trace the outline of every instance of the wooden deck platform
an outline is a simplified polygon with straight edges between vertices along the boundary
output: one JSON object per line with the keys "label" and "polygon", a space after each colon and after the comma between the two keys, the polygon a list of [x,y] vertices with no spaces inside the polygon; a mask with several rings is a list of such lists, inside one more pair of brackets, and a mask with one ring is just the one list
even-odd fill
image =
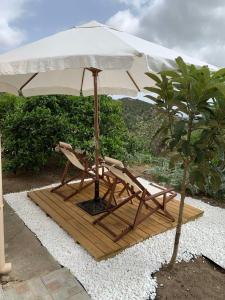
{"label": "wooden deck platform", "polygon": [[[79,194],[73,197],[70,201],[64,202],[61,197],[51,192],[49,188],[28,192],[28,197],[40,207],[77,242],[83,247],[97,260],[101,260],[110,257],[127,248],[152,236],[166,231],[176,226],[176,222],[173,223],[159,213],[154,214],[137,227],[137,229],[129,233],[117,242],[113,242],[112,237],[101,227],[97,225],[94,226],[92,223],[96,217],[92,217],[86,213],[75,204],[82,201],[90,199],[93,197],[93,184]],[[183,223],[199,218],[204,212],[185,203]],[[133,217],[136,210],[137,203],[124,205],[124,207],[118,210],[118,212],[129,220]],[[112,216],[104,220],[105,224],[110,225],[113,229],[115,231],[121,232],[125,225],[119,220]],[[179,201],[173,199],[167,206],[169,211],[177,221],[179,206]],[[102,184],[100,187],[100,192],[102,196],[106,189]],[[67,188],[64,188],[64,193],[68,193]]]}

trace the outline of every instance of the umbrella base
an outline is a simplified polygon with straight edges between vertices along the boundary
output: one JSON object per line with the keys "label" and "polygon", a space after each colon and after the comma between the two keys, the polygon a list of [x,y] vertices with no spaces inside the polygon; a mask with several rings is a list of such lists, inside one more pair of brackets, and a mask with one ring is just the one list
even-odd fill
{"label": "umbrella base", "polygon": [[99,198],[97,199],[93,199],[82,202],[77,204],[78,208],[79,207],[89,214],[93,216],[97,215],[101,213],[105,212],[114,207],[113,205],[108,206],[108,202],[106,200]]}

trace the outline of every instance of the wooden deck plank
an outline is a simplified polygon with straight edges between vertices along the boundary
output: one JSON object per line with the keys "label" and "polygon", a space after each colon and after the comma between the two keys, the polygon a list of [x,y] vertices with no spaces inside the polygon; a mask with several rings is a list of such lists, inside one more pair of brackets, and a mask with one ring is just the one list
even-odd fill
{"label": "wooden deck plank", "polygon": [[[128,247],[144,240],[152,236],[166,231],[175,227],[177,222],[173,222],[157,212],[148,218],[134,230],[130,232],[117,242],[113,242],[113,237],[101,227],[97,225],[93,225],[93,221],[99,216],[91,216],[77,206],[76,203],[93,198],[94,192],[93,184],[82,191],[82,192],[74,196],[68,201],[64,202],[59,195],[52,193],[50,188],[28,192],[29,198],[39,206],[43,210],[77,242],[83,247],[97,260],[99,260],[111,257]],[[133,204],[129,203],[116,211],[117,214],[124,217],[127,221],[131,222],[134,217],[137,208],[138,202],[136,199]],[[185,203],[183,223],[193,220],[202,215],[203,211]],[[119,233],[127,226],[123,222],[114,216],[104,219],[104,223],[117,233]],[[168,203],[168,210],[174,217],[177,220],[179,209],[179,201],[173,200]],[[100,195],[103,195],[106,191],[106,187],[100,184]],[[143,210],[143,214],[147,213],[147,210]],[[64,187],[64,192],[67,193],[67,191]],[[120,190],[121,186],[116,189]]]}
{"label": "wooden deck plank", "polygon": [[60,211],[64,212],[69,215],[68,222],[74,225],[76,221],[76,223],[75,227],[79,228],[79,230],[87,239],[91,239],[95,244],[99,248],[104,252],[106,251],[106,255],[109,251],[115,251],[119,250],[120,246],[112,242],[112,240],[102,233],[98,231],[95,227],[87,221],[85,220],[81,217],[77,213],[73,211],[73,209],[67,206],[65,206],[62,199],[56,199],[54,193],[50,193],[46,194],[43,190],[41,193],[42,197],[46,197],[50,200],[53,205],[53,202],[56,208],[58,206]]}
{"label": "wooden deck plank", "polygon": [[[71,209],[72,209],[81,217],[85,220],[92,224],[95,217],[93,217],[87,214],[77,206],[69,202],[68,205]],[[128,246],[129,244],[126,242],[122,240],[120,240],[116,243],[121,247],[119,248],[124,248]],[[101,227],[99,227],[98,230],[108,237],[111,238],[111,235],[107,232]]]}
{"label": "wooden deck plank", "polygon": [[57,223],[69,234],[75,239],[75,241],[82,245],[89,253],[93,253],[94,257],[97,259],[99,259],[105,255],[102,251],[97,248],[93,243],[89,242],[89,240],[85,239],[80,232],[69,223],[64,221],[66,220],[61,217],[61,215],[56,212],[44,201],[35,193],[33,192],[28,194],[29,197],[32,197],[32,200],[37,204]]}
{"label": "wooden deck plank", "polygon": [[[92,193],[92,191],[86,191],[84,192],[80,195],[75,195],[76,199],[73,198],[71,201],[67,201],[65,206],[65,203],[59,195],[52,193],[50,193],[50,189],[47,190],[45,190],[44,193],[46,193],[46,197],[50,197],[52,199],[56,199],[60,201],[61,201],[63,207],[68,207],[68,209],[74,211],[74,213],[81,217],[83,219],[91,223],[92,228],[93,230],[93,226],[92,224],[95,218],[97,218],[97,216],[91,216],[88,214],[87,214],[75,204],[81,201],[83,196],[83,199],[91,199]],[[111,236],[109,233],[105,232],[103,228],[100,227],[98,231],[104,234],[104,238],[110,238],[111,246],[116,249],[115,245],[116,244],[112,241]],[[130,244],[122,240],[121,240],[117,242],[117,243],[120,249],[126,247]],[[100,237],[103,238],[103,236]]]}

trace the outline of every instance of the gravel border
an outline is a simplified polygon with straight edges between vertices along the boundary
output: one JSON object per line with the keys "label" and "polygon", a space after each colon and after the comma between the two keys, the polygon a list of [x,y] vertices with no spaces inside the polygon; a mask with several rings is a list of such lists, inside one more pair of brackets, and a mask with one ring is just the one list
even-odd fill
{"label": "gravel border", "polygon": [[[62,229],[37,206],[27,196],[27,191],[18,193],[8,194],[4,196],[5,200],[16,212],[30,230],[34,232],[38,238],[56,260],[62,265],[68,268],[78,279],[82,283],[93,300],[139,300],[154,299],[156,295],[157,281],[152,275],[164,264],[168,262],[171,256],[175,230],[171,230],[148,239],[123,251],[115,257],[99,262],[97,262]],[[225,209],[211,206],[199,200],[187,197],[185,202],[204,210],[204,214],[201,218],[183,225],[181,240],[177,261],[190,261],[194,256],[205,255],[220,265],[225,269]],[[143,184],[147,185],[148,181],[140,179]]]}

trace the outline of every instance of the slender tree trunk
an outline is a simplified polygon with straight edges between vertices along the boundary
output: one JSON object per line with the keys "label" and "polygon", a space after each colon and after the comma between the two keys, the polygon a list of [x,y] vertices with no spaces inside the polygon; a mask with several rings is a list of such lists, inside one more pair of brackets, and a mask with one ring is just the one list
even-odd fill
{"label": "slender tree trunk", "polygon": [[[187,183],[188,171],[190,163],[190,161],[188,158],[184,160],[184,170],[181,188],[181,197],[179,210],[178,221],[177,225],[176,230],[174,245],[173,253],[169,264],[168,265],[168,270],[171,270],[173,267],[176,260],[177,255],[178,251],[179,244],[181,232],[182,222],[183,216],[184,202],[186,195]],[[193,122],[193,118],[190,118],[189,120],[188,127],[187,140],[188,144],[190,144],[191,138],[192,128]]]}
{"label": "slender tree trunk", "polygon": [[176,260],[177,255],[178,251],[179,244],[181,232],[182,222],[183,216],[184,202],[186,194],[187,184],[187,176],[189,164],[190,163],[186,162],[184,167],[184,171],[183,176],[181,188],[181,197],[179,210],[178,221],[176,229],[176,230],[173,253],[169,264],[168,266],[168,270],[171,270],[173,267]]}

